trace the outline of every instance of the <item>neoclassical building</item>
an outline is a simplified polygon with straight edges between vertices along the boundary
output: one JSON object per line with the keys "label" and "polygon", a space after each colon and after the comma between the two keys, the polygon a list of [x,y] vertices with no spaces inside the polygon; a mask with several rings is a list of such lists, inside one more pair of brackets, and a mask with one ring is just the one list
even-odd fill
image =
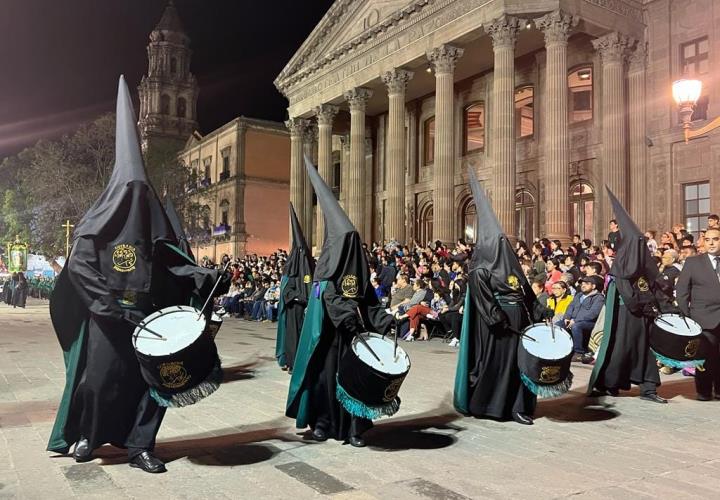
{"label": "neoclassical building", "polygon": [[474,235],[474,208],[467,185],[467,168],[474,168],[490,196],[501,223],[509,234],[528,241],[539,235],[565,240],[575,233],[597,240],[604,238],[612,215],[604,187],[608,186],[629,209],[641,228],[662,229],[681,221],[696,231],[720,200],[719,137],[715,132],[684,145],[676,107],[671,98],[671,82],[684,74],[704,79],[705,91],[692,118],[700,125],[720,107],[708,98],[719,84],[708,71],[720,47],[720,25],[711,14],[713,1],[552,0],[337,0],[275,80],[276,87],[289,100],[287,126],[291,135],[290,196],[316,246],[323,235],[302,162],[303,153],[310,155],[366,240],[452,240]]}

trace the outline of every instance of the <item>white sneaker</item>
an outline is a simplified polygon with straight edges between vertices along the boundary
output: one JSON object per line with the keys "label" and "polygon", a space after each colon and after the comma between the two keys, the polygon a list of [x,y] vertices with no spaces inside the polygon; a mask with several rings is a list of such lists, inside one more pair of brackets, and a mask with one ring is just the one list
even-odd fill
{"label": "white sneaker", "polygon": [[448,345],[451,347],[457,347],[459,344],[459,339],[455,338],[453,338],[449,343]]}

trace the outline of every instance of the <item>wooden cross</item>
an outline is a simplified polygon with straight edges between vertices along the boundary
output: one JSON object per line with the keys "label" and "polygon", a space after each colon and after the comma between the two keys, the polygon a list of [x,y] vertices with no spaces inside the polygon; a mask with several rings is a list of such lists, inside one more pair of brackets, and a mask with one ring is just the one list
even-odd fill
{"label": "wooden cross", "polygon": [[66,229],[66,259],[68,258],[69,254],[69,247],[70,233],[70,229],[74,227],[74,225],[71,225],[69,220],[66,220],[66,223],[61,226]]}

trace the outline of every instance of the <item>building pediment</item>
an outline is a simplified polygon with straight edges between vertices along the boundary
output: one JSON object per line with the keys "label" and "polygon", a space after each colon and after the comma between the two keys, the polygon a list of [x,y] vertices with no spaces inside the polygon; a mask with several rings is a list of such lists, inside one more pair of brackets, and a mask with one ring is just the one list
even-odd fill
{"label": "building pediment", "polygon": [[282,92],[288,78],[304,70],[318,67],[333,59],[337,54],[352,49],[385,25],[398,21],[407,14],[428,3],[430,0],[337,0],[275,80],[275,85]]}

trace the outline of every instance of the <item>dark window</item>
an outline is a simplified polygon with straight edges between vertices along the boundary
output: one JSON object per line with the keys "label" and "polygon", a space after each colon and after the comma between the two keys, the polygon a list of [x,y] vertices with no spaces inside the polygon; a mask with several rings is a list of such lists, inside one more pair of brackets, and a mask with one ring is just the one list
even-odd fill
{"label": "dark window", "polygon": [[420,211],[420,216],[418,220],[418,224],[417,233],[419,237],[419,241],[423,244],[432,240],[433,236],[433,204],[428,203],[422,207]]}
{"label": "dark window", "polygon": [[424,122],[424,150],[423,165],[428,165],[434,163],[434,155],[435,133],[435,117],[431,117]]}
{"label": "dark window", "polygon": [[171,58],[170,61],[170,73],[173,74],[177,73],[177,62],[176,58]]}
{"label": "dark window", "polygon": [[466,241],[467,242],[475,242],[477,227],[476,207],[472,198],[465,201],[462,211],[462,226],[460,232]]}
{"label": "dark window", "polygon": [[698,183],[686,184],[683,187],[685,228],[689,233],[693,234],[696,240],[699,236],[700,229],[705,227],[707,218],[710,213],[710,186],[709,182],[702,182]]}
{"label": "dark window", "polygon": [[[680,45],[680,68],[683,78],[698,79],[702,76],[709,73],[709,46],[708,37],[702,37]],[[706,93],[698,99],[693,112],[691,120],[706,120],[709,101],[709,95]],[[703,88],[703,92],[707,92],[707,88]]]}
{"label": "dark window", "polygon": [[464,126],[465,140],[464,149],[465,153],[469,153],[483,150],[484,146],[484,140],[485,118],[484,103],[481,102],[470,105],[465,109],[464,118]]}
{"label": "dark window", "polygon": [[515,217],[517,236],[520,240],[527,242],[533,242],[536,234],[535,227],[535,215],[536,209],[535,200],[531,193],[524,189],[516,192],[515,203]]}
{"label": "dark window", "polygon": [[170,114],[170,98],[168,95],[164,94],[161,97],[161,114]]}
{"label": "dark window", "polygon": [[571,229],[571,234],[580,234],[582,238],[593,239],[594,198],[594,191],[590,185],[582,182],[573,186],[570,191]]}
{"label": "dark window", "polygon": [[532,85],[516,89],[515,94],[515,132],[516,138],[529,137],[533,135],[534,131],[534,110],[533,106],[534,102],[533,89]]}
{"label": "dark window", "polygon": [[592,119],[593,113],[593,86],[592,67],[588,66],[573,70],[568,76],[569,104],[568,102],[569,114],[569,122],[574,123]]}
{"label": "dark window", "polygon": [[186,116],[186,102],[185,98],[181,97],[177,99],[177,116],[181,118],[185,118]]}
{"label": "dark window", "polygon": [[333,165],[332,191],[335,195],[336,199],[339,199],[340,195],[341,187],[341,163],[338,162]]}

